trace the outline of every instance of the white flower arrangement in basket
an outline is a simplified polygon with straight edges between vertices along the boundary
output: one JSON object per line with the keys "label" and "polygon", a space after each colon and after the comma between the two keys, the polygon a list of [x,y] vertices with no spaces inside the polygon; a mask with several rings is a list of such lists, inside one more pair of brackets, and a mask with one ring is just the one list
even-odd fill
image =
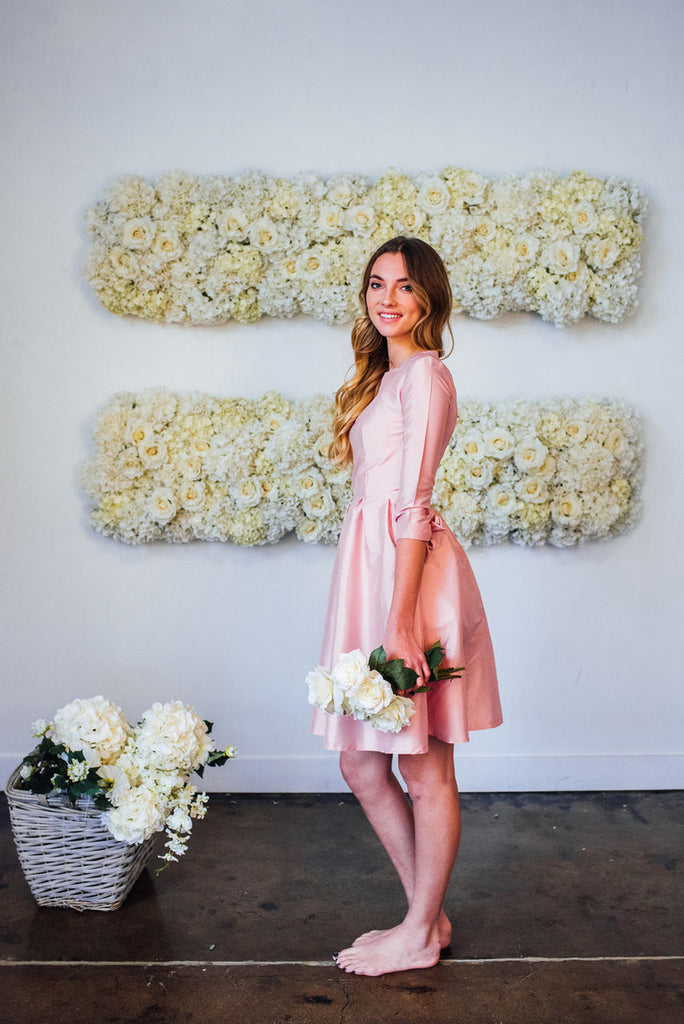
{"label": "white flower arrangement in basket", "polygon": [[[130,725],[119,707],[101,696],[78,699],[57,710],[51,723],[41,719],[33,724],[34,735],[40,739],[37,748],[24,758],[7,789],[16,843],[32,891],[26,860],[30,861],[30,842],[26,835],[26,812],[28,799],[38,811],[54,810],[73,821],[73,808],[85,813],[82,820],[95,820],[98,835],[117,847],[138,847],[151,841],[155,833],[165,829],[167,837],[162,860],[167,864],[185,853],[194,819],[205,817],[208,797],[187,781],[193,771],[201,777],[206,766],[221,765],[236,754],[234,746],[217,752],[210,735],[213,724],[202,720],[191,707],[179,701],[152,704],[136,727]],[[79,900],[74,901],[51,898],[50,905],[71,905],[79,908],[110,909]],[[17,829],[21,818],[22,835]]]}

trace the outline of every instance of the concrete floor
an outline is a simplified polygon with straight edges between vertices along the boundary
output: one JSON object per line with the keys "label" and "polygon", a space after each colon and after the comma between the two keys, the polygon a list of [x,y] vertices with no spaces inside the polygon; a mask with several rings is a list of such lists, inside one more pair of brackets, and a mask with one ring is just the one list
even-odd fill
{"label": "concrete floor", "polygon": [[120,911],[108,913],[38,908],[26,887],[14,852],[5,802],[0,806],[1,974],[1,1024],[286,1024],[385,1024],[684,1024],[684,897],[680,865],[684,840],[684,791],[637,793],[519,794],[470,794],[463,797],[464,835],[446,903],[455,925],[453,942],[436,968],[373,979],[344,975],[329,957],[366,929],[395,924],[405,909],[401,890],[358,805],[350,795],[212,796],[208,818],[197,824],[187,857],[158,876],[147,870]]}

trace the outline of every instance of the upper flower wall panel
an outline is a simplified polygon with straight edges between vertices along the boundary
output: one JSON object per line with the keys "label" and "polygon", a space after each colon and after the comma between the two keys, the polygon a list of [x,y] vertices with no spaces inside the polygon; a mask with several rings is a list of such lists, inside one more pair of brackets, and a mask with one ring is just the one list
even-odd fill
{"label": "upper flower wall panel", "polygon": [[579,171],[562,178],[545,171],[495,180],[452,166],[439,173],[410,176],[392,169],[374,181],[361,176],[274,178],[257,172],[235,177],[167,173],[154,183],[137,176],[120,177],[86,216],[92,243],[85,273],[103,306],[116,315],[132,315],[168,323],[207,325],[255,321],[263,316],[290,317],[300,312],[329,323],[347,323],[358,314],[358,289],[365,264],[377,245],[398,234],[416,235],[434,245],[445,260],[458,310],[484,320],[508,311],[532,311],[561,326],[587,316],[616,323],[636,308],[645,199],[632,182],[615,177],[600,179]]}
{"label": "upper flower wall panel", "polygon": [[[84,470],[84,488],[93,500],[91,522],[100,533],[131,544],[153,541],[221,540],[243,545],[274,543],[293,530],[302,541],[336,542],[350,494],[350,473],[328,461],[333,405],[329,398],[319,396],[292,403],[273,391],[256,400],[170,393],[162,389],[116,395],[99,414],[94,431],[95,454]],[[519,544],[569,546],[627,531],[639,516],[643,450],[639,420],[634,410],[615,400],[556,398],[545,402],[523,401],[493,404],[471,401],[462,403],[458,424],[437,473],[432,503],[463,543],[487,545],[509,540]]]}

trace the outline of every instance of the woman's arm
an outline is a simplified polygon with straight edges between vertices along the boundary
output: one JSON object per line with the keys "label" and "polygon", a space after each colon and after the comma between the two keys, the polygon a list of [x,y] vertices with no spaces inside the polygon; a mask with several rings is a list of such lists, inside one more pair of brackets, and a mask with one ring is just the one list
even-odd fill
{"label": "woman's arm", "polygon": [[427,542],[415,539],[405,538],[397,541],[393,597],[385,629],[383,644],[388,660],[396,657],[404,659],[406,666],[416,671],[419,677],[418,684],[426,682],[430,674],[424,653],[417,642],[414,631],[415,612],[426,553]]}

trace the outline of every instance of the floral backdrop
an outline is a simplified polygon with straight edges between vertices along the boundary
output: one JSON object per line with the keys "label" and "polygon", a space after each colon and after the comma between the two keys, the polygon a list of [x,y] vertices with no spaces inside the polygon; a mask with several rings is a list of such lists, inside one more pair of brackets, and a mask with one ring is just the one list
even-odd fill
{"label": "floral backdrop", "polygon": [[485,320],[507,311],[528,310],[562,326],[586,315],[616,323],[635,309],[645,200],[635,184],[613,176],[603,180],[579,171],[563,178],[544,171],[496,180],[454,166],[437,173],[411,176],[390,168],[375,182],[356,174],[324,178],[311,174],[285,180],[256,172],[234,177],[166,173],[153,183],[137,176],[121,176],[86,214],[92,244],[85,273],[103,306],[110,311],[171,323],[207,325],[305,313],[329,323],[349,322],[358,312],[357,292],[365,263],[378,244],[399,233],[415,235],[433,244],[445,259],[458,309]]}
{"label": "floral backdrop", "polygon": [[[115,395],[97,417],[94,431],[95,453],[84,469],[83,486],[92,500],[91,523],[100,533],[131,544],[160,540],[183,542],[195,539],[229,541],[242,545],[274,543],[293,530],[301,541],[335,542],[351,492],[349,471],[331,465],[327,457],[333,408],[331,398],[318,395],[295,403],[272,391],[255,400],[153,390]],[[569,546],[627,531],[639,517],[643,448],[639,419],[634,410],[614,399],[558,397],[547,401],[463,402],[454,434],[437,473],[433,503],[464,545],[485,545],[510,540],[517,544]]]}

